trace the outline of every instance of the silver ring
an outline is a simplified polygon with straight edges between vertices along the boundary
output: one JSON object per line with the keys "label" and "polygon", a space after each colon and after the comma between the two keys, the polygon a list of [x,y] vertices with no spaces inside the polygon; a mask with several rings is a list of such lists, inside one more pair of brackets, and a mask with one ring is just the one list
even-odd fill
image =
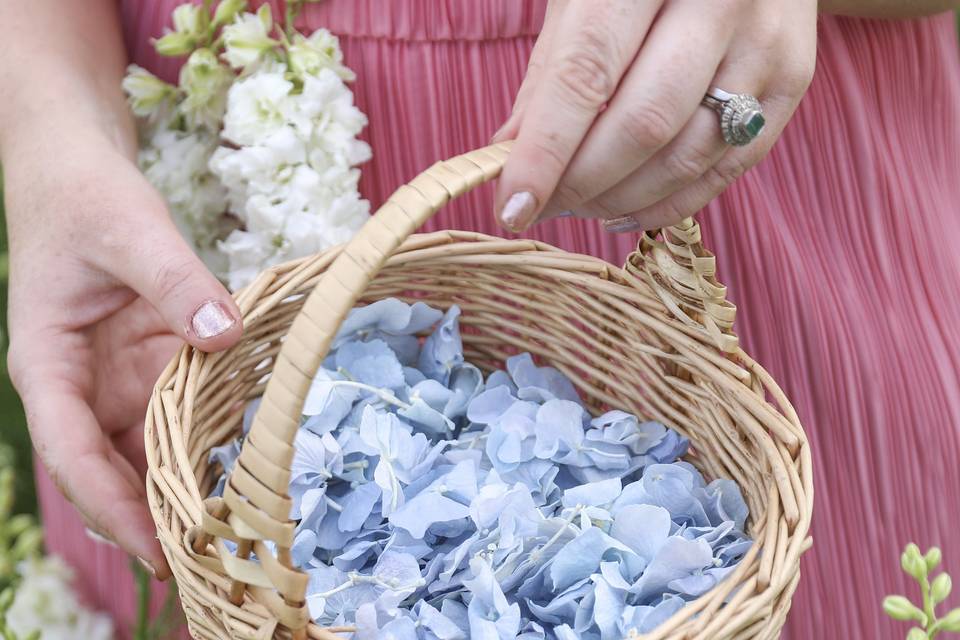
{"label": "silver ring", "polygon": [[747,94],[732,94],[713,86],[702,99],[702,104],[719,113],[722,136],[726,143],[736,146],[742,146],[747,144],[757,137],[762,131],[765,125],[762,106],[755,96]]}

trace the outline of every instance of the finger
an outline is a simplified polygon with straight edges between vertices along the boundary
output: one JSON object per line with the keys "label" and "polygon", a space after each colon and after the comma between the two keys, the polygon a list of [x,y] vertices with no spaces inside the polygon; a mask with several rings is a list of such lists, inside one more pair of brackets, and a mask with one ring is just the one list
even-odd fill
{"label": "finger", "polygon": [[565,173],[545,212],[573,210],[617,185],[674,139],[694,116],[720,65],[734,32],[734,22],[719,3],[705,3],[689,0],[667,3],[609,106],[598,119]]}
{"label": "finger", "polygon": [[521,231],[531,224],[558,184],[559,180],[597,115],[613,94],[625,70],[634,58],[659,7],[657,2],[623,2],[615,0],[577,0],[570,2],[560,16],[554,35],[555,43],[545,64],[543,76],[534,89],[526,106],[523,121],[497,188],[496,208],[501,224],[510,230]]}
{"label": "finger", "polygon": [[[104,268],[147,299],[160,314],[171,331],[192,345],[204,351],[219,351],[235,343],[243,331],[238,307],[224,287],[209,271],[176,229],[159,195],[151,191],[147,194],[148,202],[144,202],[144,192],[139,191],[135,202],[127,203],[128,211],[117,212],[114,235],[107,255],[103,256]],[[137,216],[130,215],[129,211],[137,211]],[[118,199],[123,207],[123,198]]]}
{"label": "finger", "polygon": [[491,144],[515,138],[519,129],[525,112],[525,108],[533,89],[539,82],[543,72],[544,62],[548,55],[553,41],[552,35],[556,28],[559,21],[558,17],[567,4],[569,0],[553,0],[548,4],[544,18],[543,25],[531,53],[523,80],[519,89],[510,115],[507,120],[492,137]]}
{"label": "finger", "polygon": [[[728,148],[719,146],[720,128],[715,115],[702,108],[676,145],[666,149],[640,169],[622,186],[602,196],[593,213],[616,214],[633,210],[633,215],[610,221],[605,225],[610,230],[652,229],[674,223],[697,212],[768,154],[792,116],[812,79],[816,60],[816,11],[803,3],[795,3],[790,9],[759,16],[756,23],[744,26],[750,38],[737,38],[719,70],[713,85],[739,92],[756,94],[763,105],[766,124],[759,137],[745,147]],[[723,148],[722,157],[714,163],[712,153]],[[712,123],[704,115],[713,115]]]}
{"label": "finger", "polygon": [[156,529],[146,505],[144,481],[114,449],[101,431],[89,407],[74,387],[41,370],[20,385],[33,443],[40,458],[55,483],[81,513],[91,529],[117,543],[120,547],[150,564],[160,578],[170,574],[167,563],[156,537]]}
{"label": "finger", "polygon": [[796,106],[796,101],[791,98],[782,100],[769,96],[765,101],[766,127],[758,138],[746,146],[728,148],[718,163],[711,167],[698,179],[663,199],[626,216],[605,221],[605,229],[612,232],[627,232],[659,228],[675,224],[681,220],[696,214],[746,172],[766,156],[779,136]]}
{"label": "finger", "polygon": [[[618,184],[600,195],[576,208],[576,214],[581,217],[615,218],[647,208],[703,178],[724,156],[731,147],[723,139],[718,114],[711,108],[700,106],[676,137],[671,142]],[[740,61],[734,66],[724,62],[713,84],[735,93],[745,93],[756,96],[763,102],[770,72],[766,62],[754,59],[749,61]],[[776,132],[765,126],[761,139],[751,144],[762,146],[762,140],[775,136]]]}

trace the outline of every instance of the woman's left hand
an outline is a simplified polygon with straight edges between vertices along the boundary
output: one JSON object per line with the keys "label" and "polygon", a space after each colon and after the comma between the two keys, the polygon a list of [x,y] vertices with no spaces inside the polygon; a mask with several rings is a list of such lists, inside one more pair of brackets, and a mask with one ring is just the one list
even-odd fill
{"label": "woman's left hand", "polygon": [[[541,220],[569,212],[579,217],[603,218],[610,232],[665,227],[697,212],[768,153],[796,108],[812,77],[816,54],[817,0],[666,0],[643,2],[632,0],[552,0],[512,114],[494,140],[516,139],[497,189],[497,209],[502,225],[518,232]],[[766,125],[757,139],[744,146],[730,146],[724,142],[717,113],[700,104],[710,87],[757,96],[763,107]]]}

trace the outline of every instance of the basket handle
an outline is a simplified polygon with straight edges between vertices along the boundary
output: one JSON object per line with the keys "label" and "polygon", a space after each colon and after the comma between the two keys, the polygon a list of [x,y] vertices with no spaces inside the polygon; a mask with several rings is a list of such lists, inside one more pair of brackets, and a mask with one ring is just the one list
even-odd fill
{"label": "basket handle", "polygon": [[687,218],[674,225],[663,229],[644,232],[636,249],[627,259],[624,269],[648,282],[674,316],[698,332],[724,354],[733,354],[739,349],[739,340],[733,329],[737,308],[727,297],[727,288],[716,279],[716,260],[714,255],[703,246],[700,225],[692,218]]}
{"label": "basket handle", "polygon": [[[291,502],[287,494],[296,435],[304,402],[315,374],[323,362],[340,325],[385,262],[408,237],[448,201],[499,175],[512,143],[503,142],[437,163],[406,185],[399,188],[353,238],[321,276],[291,326],[275,362],[261,402],[221,500],[208,501],[202,527],[204,533],[192,547],[199,554],[210,536],[232,539],[238,543],[236,556],[225,554],[225,547],[218,543],[224,569],[232,579],[231,599],[239,605],[246,585],[250,585],[281,623],[294,631],[294,638],[302,638],[309,619],[304,602],[307,578],[290,564],[295,525],[289,518]],[[653,235],[644,237],[640,257],[651,256],[652,262],[642,262],[650,270],[649,277],[659,287],[667,287],[673,278],[688,285],[688,262],[704,272],[704,249],[667,240],[660,244]],[[688,221],[665,232],[665,238],[699,239],[696,224]],[[271,555],[263,541],[276,543],[276,556]],[[258,554],[259,566],[247,560],[252,550]]]}

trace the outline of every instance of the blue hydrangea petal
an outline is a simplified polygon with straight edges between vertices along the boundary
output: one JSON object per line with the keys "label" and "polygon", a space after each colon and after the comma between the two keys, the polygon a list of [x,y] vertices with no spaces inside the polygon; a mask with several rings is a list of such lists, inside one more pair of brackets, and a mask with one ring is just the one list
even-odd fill
{"label": "blue hydrangea petal", "polygon": [[417,618],[418,626],[430,633],[429,640],[467,640],[467,635],[456,622],[425,602],[421,601],[414,605],[413,612]]}
{"label": "blue hydrangea petal", "polygon": [[262,397],[258,397],[250,402],[245,409],[242,421],[242,432],[245,437],[248,434],[252,426],[253,420],[259,408],[262,401]]}
{"label": "blue hydrangea petal", "polygon": [[581,403],[579,395],[571,381],[557,369],[550,367],[537,367],[533,361],[531,354],[525,353],[510,357],[506,362],[507,370],[518,389],[518,397],[542,402],[554,398]]}
{"label": "blue hydrangea petal", "polygon": [[418,361],[418,367],[425,376],[446,385],[454,368],[464,363],[463,346],[459,331],[459,324],[460,308],[455,305],[449,308],[439,325],[423,344]]}
{"label": "blue hydrangea petal", "polygon": [[625,557],[634,554],[627,546],[611,537],[598,528],[591,527],[580,534],[562,548],[552,560],[549,572],[549,582],[554,592],[565,589],[576,582],[587,578],[599,570],[601,561],[615,557]]}
{"label": "blue hydrangea petal", "polygon": [[639,602],[643,602],[666,590],[671,581],[686,577],[696,572],[713,565],[713,557],[711,548],[705,541],[699,540],[690,541],[678,536],[672,536],[664,544],[636,583],[631,587],[631,591]]}
{"label": "blue hydrangea petal", "polygon": [[340,502],[343,509],[338,518],[338,528],[343,532],[358,531],[373,511],[381,496],[381,488],[373,483],[366,483],[360,485],[348,492]]}
{"label": "blue hydrangea petal", "polygon": [[313,559],[314,553],[317,547],[317,534],[309,529],[298,531],[294,539],[294,543],[290,550],[292,560],[295,566],[302,567],[307,566],[309,562]]}
{"label": "blue hydrangea petal", "polygon": [[468,614],[471,640],[515,640],[521,625],[521,617],[519,604],[509,604],[499,585],[489,564],[476,557],[469,565],[475,578],[464,582],[472,595],[468,608]]}
{"label": "blue hydrangea petal", "polygon": [[615,589],[609,585],[603,577],[594,574],[592,578],[594,585],[594,596],[592,614],[592,622],[599,628],[602,640],[620,640],[624,637],[621,631],[620,626],[626,602],[626,595],[624,591]]}
{"label": "blue hydrangea petal", "polygon": [[511,392],[510,388],[506,386],[500,386],[490,387],[488,382],[487,389],[474,398],[470,403],[467,412],[467,418],[472,422],[479,424],[494,424],[518,401]]}
{"label": "blue hydrangea petal", "polygon": [[584,484],[565,491],[562,498],[563,507],[590,506],[599,506],[612,504],[622,492],[622,484],[620,478],[612,478],[596,482]]}
{"label": "blue hydrangea petal", "polygon": [[583,419],[586,415],[580,404],[566,400],[551,399],[547,401],[538,409],[536,419],[537,428],[535,454],[538,458],[547,459],[554,458],[560,452],[564,453],[576,450],[584,439]]}
{"label": "blue hydrangea petal", "polygon": [[208,462],[212,464],[216,463],[220,465],[224,473],[230,474],[241,450],[241,444],[239,439],[235,439],[220,446],[212,447],[208,456]]}
{"label": "blue hydrangea petal", "polygon": [[733,521],[737,529],[742,530],[749,515],[749,510],[736,483],[727,479],[719,479],[709,483],[704,492],[706,499],[702,501],[712,524],[718,525],[726,521]]}
{"label": "blue hydrangea petal", "polygon": [[334,430],[350,412],[353,404],[359,395],[357,388],[335,384],[343,379],[339,374],[321,368],[314,377],[302,410],[303,414],[308,417],[306,428],[318,434],[322,434]]}
{"label": "blue hydrangea petal", "polygon": [[336,362],[337,370],[344,372],[353,380],[364,384],[383,389],[399,389],[405,387],[405,379],[403,368],[396,355],[384,341],[378,339],[367,342],[349,342],[340,347],[336,353]]}
{"label": "blue hydrangea petal", "polygon": [[429,528],[436,523],[448,523],[469,517],[469,507],[453,500],[439,493],[432,491],[424,491],[408,501],[402,506],[390,514],[389,521],[395,526],[405,530],[415,537],[423,538]]}
{"label": "blue hydrangea petal", "polygon": [[670,535],[672,524],[670,512],[661,507],[652,505],[628,505],[618,512],[610,531],[610,535],[630,548],[648,563],[654,558]]}
{"label": "blue hydrangea petal", "polygon": [[410,335],[422,332],[436,324],[443,316],[442,312],[436,310],[421,302],[409,305],[395,298],[387,298],[352,310],[342,324],[333,342],[333,348],[339,348],[341,344],[351,340],[364,340],[379,333],[390,335]]}
{"label": "blue hydrangea petal", "polygon": [[593,589],[589,579],[581,579],[556,595],[548,594],[549,601],[542,606],[529,597],[526,601],[528,607],[538,620],[548,624],[556,625],[574,621],[581,604],[581,599]]}

